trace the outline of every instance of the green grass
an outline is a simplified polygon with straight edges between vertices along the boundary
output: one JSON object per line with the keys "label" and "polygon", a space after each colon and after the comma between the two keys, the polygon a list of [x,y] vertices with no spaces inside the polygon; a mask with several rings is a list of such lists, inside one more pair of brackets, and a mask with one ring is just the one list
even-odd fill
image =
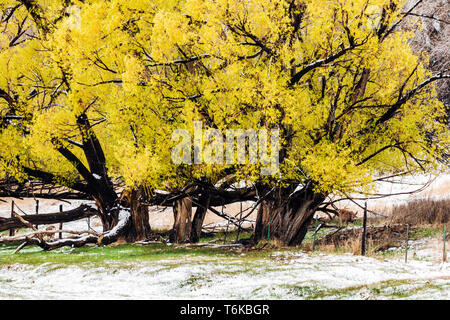
{"label": "green grass", "polygon": [[[327,235],[333,229],[323,228],[316,233],[315,238],[316,240],[321,238]],[[304,241],[313,241],[314,237],[314,231],[311,230],[310,232],[309,230],[305,236]]]}
{"label": "green grass", "polygon": [[443,234],[443,229],[442,227],[434,226],[421,226],[416,229],[410,233],[410,238],[414,240],[419,239],[428,238],[432,238],[440,234]]}
{"label": "green grass", "polygon": [[14,263],[33,264],[52,263],[73,264],[89,262],[95,264],[101,264],[108,261],[123,262],[153,261],[157,260],[183,258],[185,256],[205,257],[226,256],[233,256],[239,253],[229,250],[225,250],[205,248],[200,248],[192,249],[184,247],[169,246],[162,244],[156,244],[147,246],[143,246],[128,244],[102,247],[94,246],[88,246],[73,249],[67,248],[46,252],[39,248],[35,247],[29,247],[24,249],[17,254],[12,254],[18,245],[0,245],[0,265],[5,265]]}
{"label": "green grass", "polygon": [[[109,262],[120,263],[163,260],[168,259],[182,259],[186,257],[212,258],[229,257],[239,257],[249,261],[255,259],[270,258],[272,251],[287,251],[298,250],[298,248],[275,248],[271,245],[267,246],[266,242],[262,241],[260,245],[251,250],[229,249],[202,247],[188,247],[184,245],[176,245],[170,246],[163,244],[154,244],[145,246],[132,244],[126,244],[102,247],[92,245],[74,249],[64,248],[47,252],[36,246],[30,246],[25,248],[17,254],[12,254],[20,243],[12,244],[0,244],[0,266],[18,263],[22,264],[37,265],[45,263],[62,264],[74,264],[89,263],[95,265],[103,265]],[[411,240],[438,236],[442,232],[441,227],[418,227],[409,234]],[[201,238],[200,244],[211,242],[223,245],[226,231],[224,230],[210,236]],[[403,250],[377,252],[371,255],[381,257],[385,259],[404,254]],[[302,248],[311,247],[314,232],[309,231],[306,236]],[[226,234],[227,244],[235,242],[237,233],[234,229]],[[316,240],[322,237],[331,229],[321,229],[316,236]],[[251,232],[241,232],[238,239],[247,239],[251,236]],[[348,251],[341,248],[335,248],[334,252],[326,251],[328,253],[340,254]],[[317,246],[315,251],[319,253],[321,247]],[[368,247],[368,252],[373,251]]]}
{"label": "green grass", "polygon": [[[237,234],[237,230],[229,230],[228,232],[225,230],[219,230],[221,231],[217,232],[210,236],[206,236],[201,238],[199,242],[202,243],[214,242],[218,244],[223,244],[225,239],[225,244],[229,244],[235,242],[236,240]],[[252,236],[252,232],[250,231],[241,231],[239,234],[239,240],[248,239]]]}
{"label": "green grass", "polygon": [[20,243],[15,244],[0,244],[0,266],[4,265],[8,265],[16,263],[32,265],[37,265],[45,263],[64,264],[68,265],[75,264],[89,263],[95,265],[103,265],[111,262],[123,264],[137,262],[165,260],[170,259],[182,261],[185,258],[190,257],[206,258],[237,257],[251,260],[269,257],[274,250],[254,250],[250,251],[235,249],[209,248],[207,247],[189,247],[182,245],[176,245],[154,244],[148,245],[124,244],[112,246],[101,246],[91,245],[72,249],[67,247],[47,252],[36,246],[30,246],[23,249],[18,254],[12,254]]}
{"label": "green grass", "polygon": [[313,286],[293,286],[289,292],[304,299],[346,299],[347,297],[354,296],[359,292],[364,289],[370,294],[374,295],[376,297],[382,297],[390,299],[406,298],[418,293],[423,290],[442,290],[444,285],[439,285],[427,282],[424,283],[420,282],[416,282],[409,280],[388,280],[368,285],[359,285],[336,289],[326,289]]}

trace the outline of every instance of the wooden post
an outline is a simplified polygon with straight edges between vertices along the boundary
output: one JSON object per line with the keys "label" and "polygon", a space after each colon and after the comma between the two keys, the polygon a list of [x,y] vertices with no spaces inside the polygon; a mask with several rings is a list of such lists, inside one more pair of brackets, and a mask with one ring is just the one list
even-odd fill
{"label": "wooden post", "polygon": [[444,225],[444,229],[443,244],[443,262],[447,262],[446,245],[446,225]]}
{"label": "wooden post", "polygon": [[[59,207],[59,211],[62,212],[63,212],[63,207],[62,203]],[[59,229],[62,230],[63,228],[63,223],[61,222],[59,226]],[[62,239],[62,232],[60,232],[59,235],[59,239]]]}
{"label": "wooden post", "polygon": [[366,234],[367,216],[367,202],[365,202],[364,212],[363,221],[362,239],[361,248],[361,255],[364,256],[365,256],[366,252]]}
{"label": "wooden post", "polygon": [[[39,213],[39,200],[36,200],[35,212],[37,216]],[[36,229],[38,229],[38,227],[40,226],[36,225]]]}
{"label": "wooden post", "polygon": [[[15,217],[14,216],[13,211],[14,213],[14,200],[12,200],[11,205],[11,218]],[[10,229],[9,231],[9,235],[10,237],[14,236],[15,232],[15,230],[14,229]]]}
{"label": "wooden post", "polygon": [[271,221],[271,217],[269,212],[269,217],[268,232],[268,238],[267,243],[269,246],[270,238],[270,233]]}
{"label": "wooden post", "polygon": [[241,228],[242,220],[243,209],[242,206],[242,200],[240,203],[240,216],[239,221],[237,234],[235,243],[236,242],[240,241],[239,240],[239,236]]}
{"label": "wooden post", "polygon": [[[226,242],[227,235],[230,221],[230,218],[228,218],[227,221],[227,226],[224,238],[223,244],[227,243]],[[222,214],[223,216],[224,212],[224,206],[222,203],[222,210],[221,208]]]}
{"label": "wooden post", "polygon": [[405,225],[407,226],[406,235],[406,241],[405,256],[405,263],[407,263],[408,252],[408,248],[409,234],[409,224]]}
{"label": "wooden post", "polygon": [[312,251],[315,251],[316,235],[317,226],[318,222],[318,216],[316,216],[314,220],[314,224],[313,237],[313,242]]}
{"label": "wooden post", "polygon": [[227,243],[226,242],[228,231],[229,230],[230,218],[228,218],[226,231],[225,233],[224,240],[223,244]]}
{"label": "wooden post", "polygon": [[186,242],[187,229],[189,221],[188,217],[186,217],[185,226],[183,241],[183,243],[187,243]]}

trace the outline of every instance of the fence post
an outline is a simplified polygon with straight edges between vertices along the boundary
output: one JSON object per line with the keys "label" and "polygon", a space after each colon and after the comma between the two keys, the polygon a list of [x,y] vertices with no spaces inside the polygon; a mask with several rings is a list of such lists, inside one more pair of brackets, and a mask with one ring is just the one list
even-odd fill
{"label": "fence post", "polygon": [[363,221],[362,239],[361,248],[361,255],[364,256],[365,256],[366,252],[366,235],[367,217],[367,200],[365,203]]}
{"label": "fence post", "polygon": [[315,251],[316,234],[316,233],[318,221],[318,217],[316,215],[314,222],[313,240],[313,241],[312,251]]}
{"label": "fence post", "polygon": [[239,240],[239,236],[241,228],[242,218],[243,211],[242,204],[242,200],[240,203],[240,216],[239,221],[237,234],[235,243],[236,242],[240,241]]}
{"label": "fence post", "polygon": [[184,236],[183,243],[186,243],[187,225],[188,227],[189,220],[187,216],[186,218],[185,225]]}
{"label": "fence post", "polygon": [[407,224],[406,227],[407,227],[406,234],[406,241],[405,256],[405,263],[407,263],[408,249],[409,233],[409,224]]}
{"label": "fence post", "polygon": [[[11,218],[15,217],[14,216],[13,211],[14,213],[14,200],[12,200],[11,205]],[[14,229],[10,229],[9,231],[9,235],[10,237],[14,236],[15,232],[15,230]]]}
{"label": "fence post", "polygon": [[[62,203],[59,207],[59,211],[62,212],[63,212],[63,207]],[[62,230],[63,228],[63,223],[61,222],[59,226],[59,229]],[[59,235],[59,239],[62,239],[62,232],[60,232]]]}
{"label": "fence post", "polygon": [[270,233],[271,221],[271,217],[269,212],[269,217],[268,232],[268,236],[267,245],[269,245],[270,239]]}
{"label": "fence post", "polygon": [[444,229],[443,244],[443,262],[447,262],[446,245],[446,225],[444,225]]}
{"label": "fence post", "polygon": [[226,242],[228,231],[229,230],[230,218],[228,218],[226,231],[225,233],[224,240],[223,244],[227,243]]}
{"label": "fence post", "polygon": [[[39,213],[39,200],[36,199],[36,203],[35,210],[37,216]],[[38,229],[39,225],[36,225],[36,229]]]}

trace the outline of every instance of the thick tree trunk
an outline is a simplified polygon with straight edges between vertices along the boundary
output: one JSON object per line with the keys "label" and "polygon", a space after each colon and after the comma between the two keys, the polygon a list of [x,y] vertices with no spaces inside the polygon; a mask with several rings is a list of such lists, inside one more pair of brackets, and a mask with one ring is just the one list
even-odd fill
{"label": "thick tree trunk", "polygon": [[193,220],[190,235],[190,242],[195,243],[199,241],[201,233],[204,220],[209,206],[211,197],[209,193],[205,192],[200,196],[196,211]]}
{"label": "thick tree trunk", "polygon": [[99,209],[99,216],[101,220],[103,228],[103,231],[106,232],[114,228],[117,224],[119,219],[118,216],[117,211],[109,209],[114,207],[113,206],[108,204],[107,206],[104,205],[100,202],[94,196],[94,199]]}
{"label": "thick tree trunk", "polygon": [[317,208],[325,199],[325,195],[316,193],[312,190],[311,186],[292,193],[292,188],[277,190],[260,204],[258,211],[253,239],[256,243],[261,240],[273,239],[281,241],[283,245],[292,246],[296,246],[301,244],[306,234],[309,225]]}
{"label": "thick tree trunk", "polygon": [[127,242],[134,242],[144,240],[148,240],[152,234],[151,228],[149,222],[149,214],[147,206],[142,205],[143,193],[143,188],[139,188],[136,190],[132,190],[130,197],[131,223],[129,228],[126,232],[125,238]]}
{"label": "thick tree trunk", "polygon": [[78,160],[78,165],[75,161],[75,166],[85,180],[92,195],[99,209],[104,232],[111,230],[116,226],[119,221],[118,210],[113,210],[118,204],[118,197],[108,173],[105,155],[102,147],[90,124],[89,120],[85,112],[84,112],[77,117],[77,124],[82,137],[82,148],[88,164],[89,170],[71,153],[63,148],[59,147],[59,151],[69,160]]}
{"label": "thick tree trunk", "polygon": [[170,238],[170,241],[174,243],[184,243],[189,240],[191,229],[192,202],[192,200],[189,196],[175,202],[174,209],[174,223]]}

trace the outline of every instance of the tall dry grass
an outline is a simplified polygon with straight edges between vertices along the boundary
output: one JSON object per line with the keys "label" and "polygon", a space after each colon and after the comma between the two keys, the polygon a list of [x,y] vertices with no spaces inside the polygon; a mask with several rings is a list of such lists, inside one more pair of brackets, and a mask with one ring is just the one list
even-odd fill
{"label": "tall dry grass", "polygon": [[440,225],[450,223],[450,200],[440,200],[424,199],[422,200],[417,200],[411,201],[406,204],[397,206],[393,208],[389,219],[390,224],[394,224],[427,225]]}

